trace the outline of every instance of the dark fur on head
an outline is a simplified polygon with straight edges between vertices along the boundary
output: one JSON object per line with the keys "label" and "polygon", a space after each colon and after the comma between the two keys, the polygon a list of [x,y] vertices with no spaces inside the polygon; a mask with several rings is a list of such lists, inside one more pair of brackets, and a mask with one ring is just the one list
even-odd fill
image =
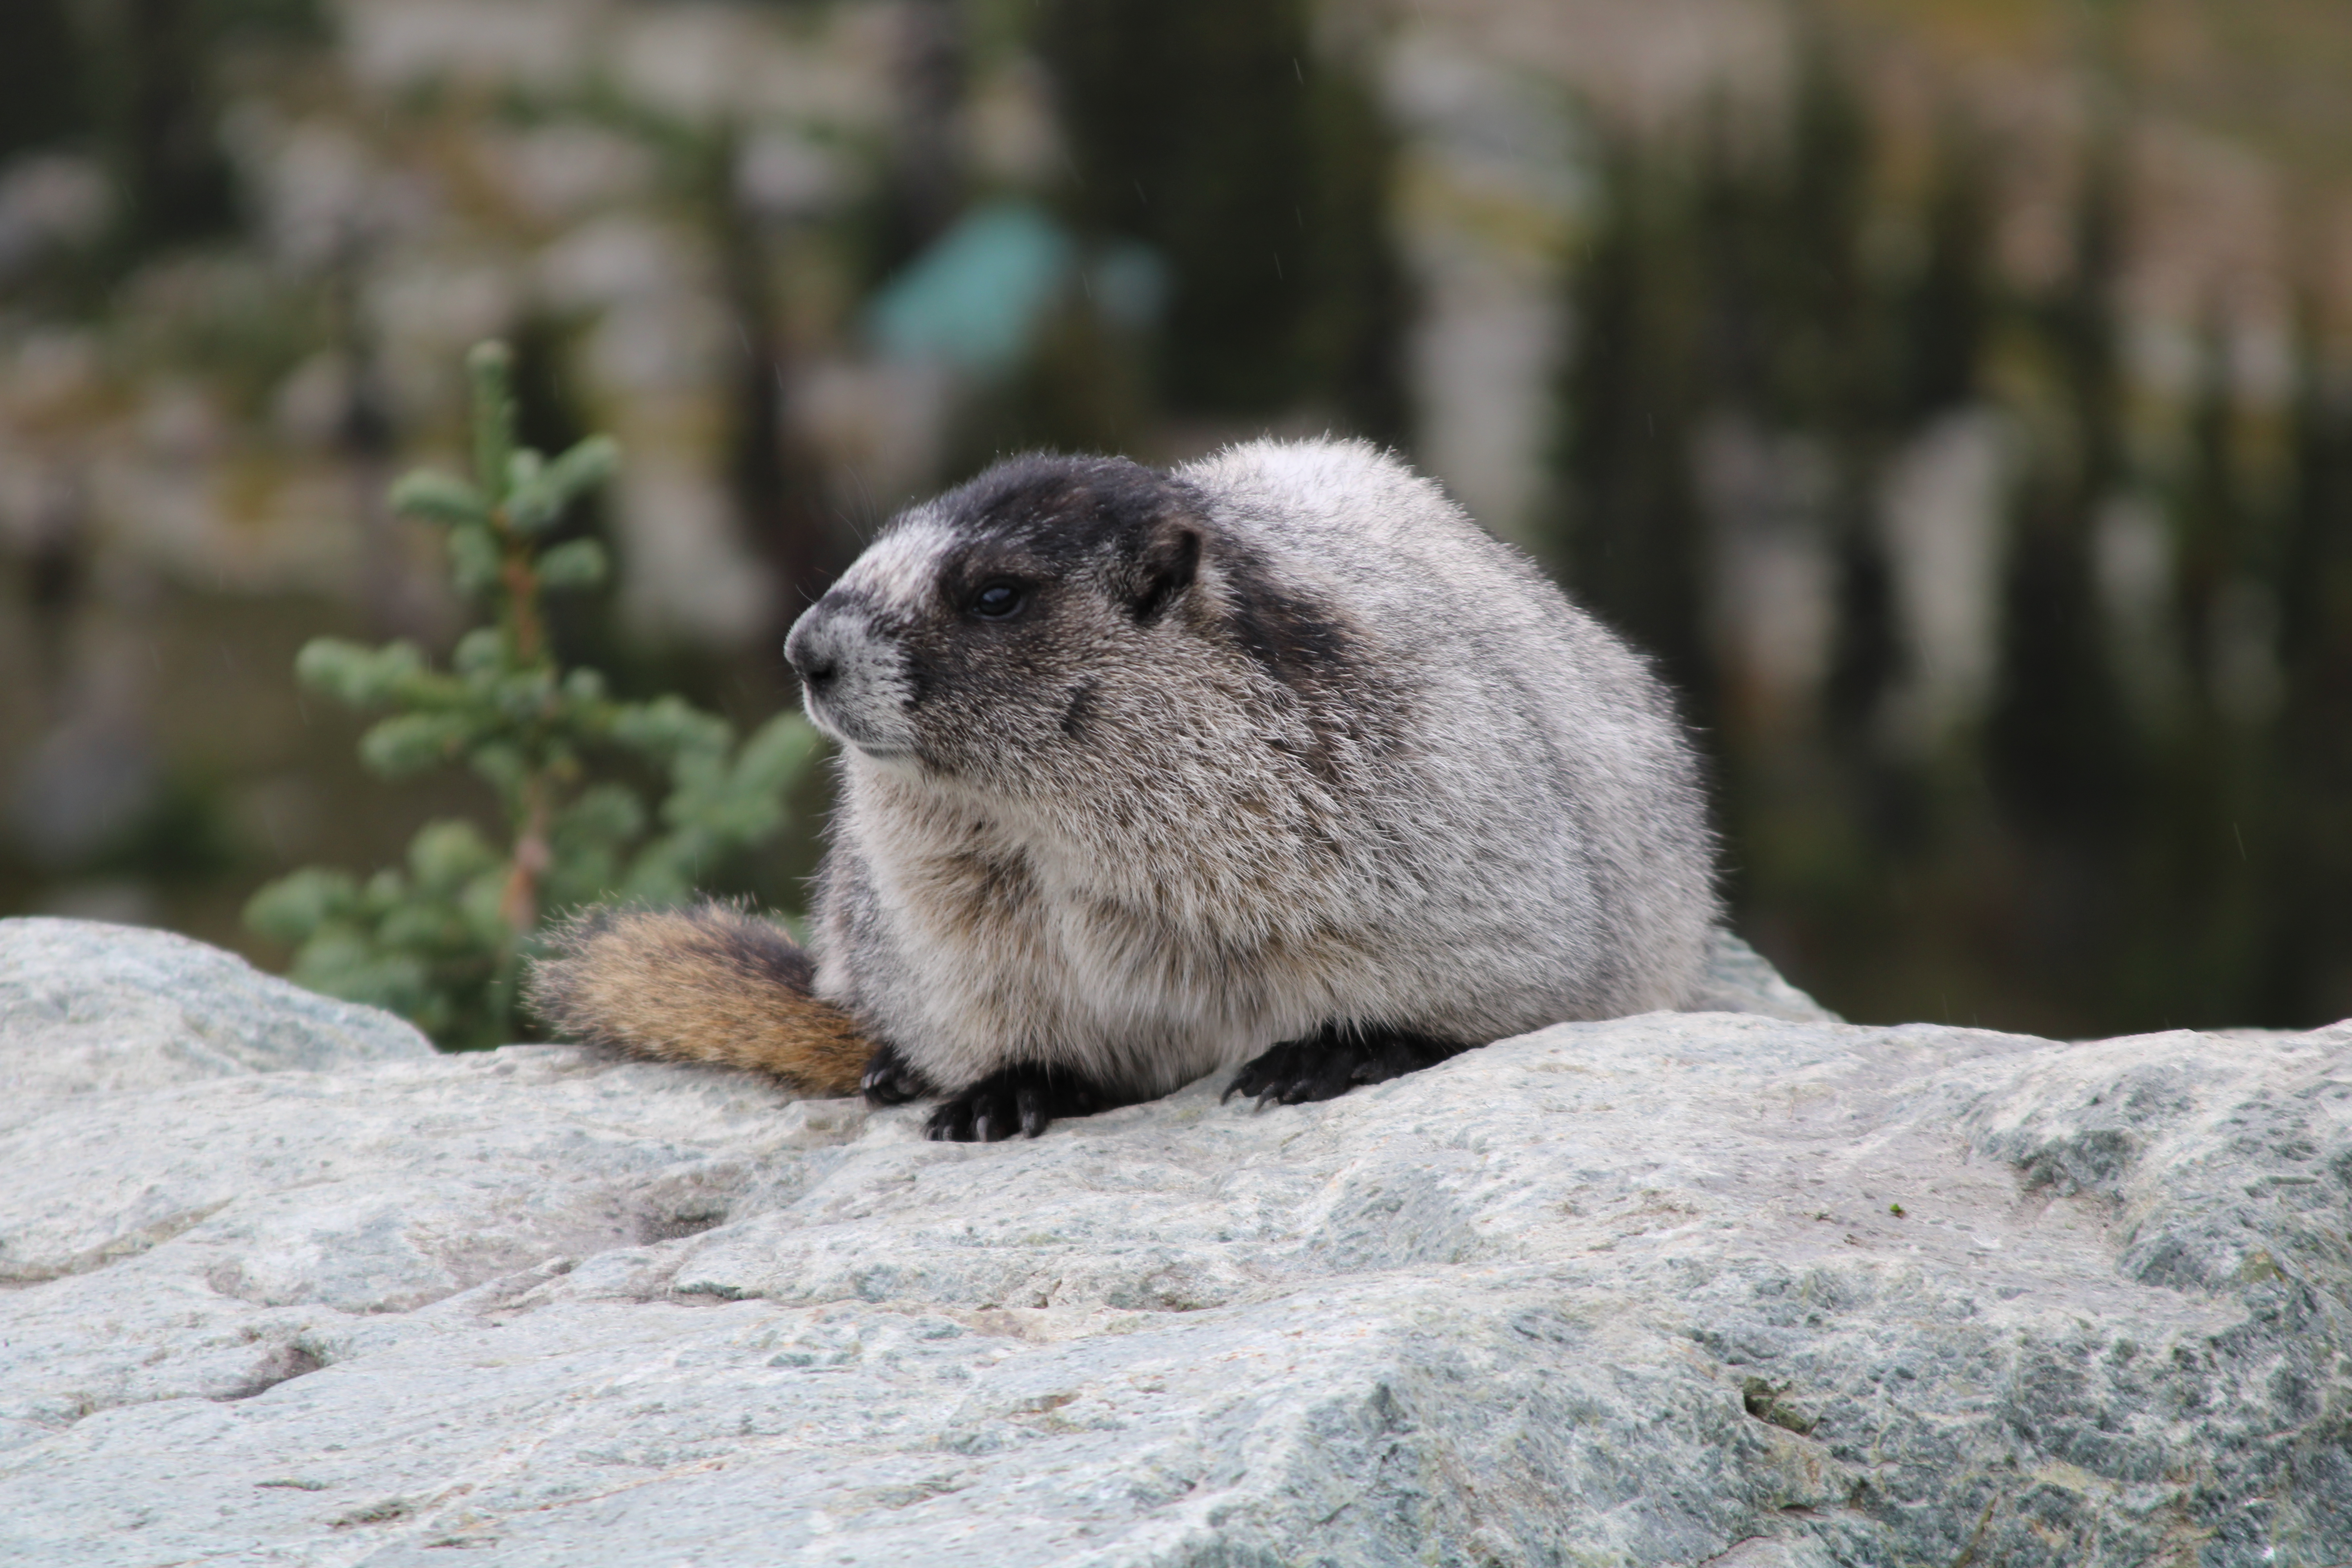
{"label": "dark fur on head", "polygon": [[[796,626],[787,648],[819,720],[876,755],[899,752],[938,782],[957,780],[1002,798],[1089,802],[1087,810],[1118,810],[1143,782],[1123,776],[1128,760],[1150,773],[1152,744],[1257,706],[1268,744],[1293,756],[1326,788],[1353,788],[1349,764],[1396,743],[1402,698],[1345,613],[1310,584],[1288,580],[1256,543],[1217,516],[1213,500],[1183,479],[1117,458],[1030,456],[1004,463],[908,515],[882,549],[923,538],[919,582],[845,579]],[[1016,595],[1009,614],[977,614],[980,596],[992,589]],[[888,646],[887,664],[844,652]]]}

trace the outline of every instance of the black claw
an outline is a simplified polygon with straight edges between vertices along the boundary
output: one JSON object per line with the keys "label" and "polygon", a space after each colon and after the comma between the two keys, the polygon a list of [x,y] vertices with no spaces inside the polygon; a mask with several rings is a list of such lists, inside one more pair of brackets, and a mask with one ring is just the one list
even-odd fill
{"label": "black claw", "polygon": [[901,1104],[934,1092],[927,1079],[909,1066],[888,1044],[877,1047],[862,1078],[859,1088],[870,1104],[884,1106]]}
{"label": "black claw", "polygon": [[1236,1074],[1226,1089],[1224,1099],[1238,1093],[1254,1098],[1260,1110],[1267,1103],[1280,1101],[1288,1083],[1296,1077],[1297,1064],[1306,1041],[1280,1043],[1244,1066]]}
{"label": "black claw", "polygon": [[1033,1139],[1042,1134],[1051,1119],[1051,1113],[1038,1091],[1033,1087],[1024,1087],[1017,1095],[1021,1130],[1025,1136]]}
{"label": "black claw", "polygon": [[1007,1140],[1018,1133],[1034,1139],[1057,1118],[1090,1114],[1113,1103],[1096,1087],[1064,1071],[1029,1063],[1002,1070],[960,1090],[933,1112],[927,1125],[927,1136],[945,1141],[993,1142]]}
{"label": "black claw", "polygon": [[[1353,1059],[1337,1053],[1321,1064],[1313,1078],[1306,1098],[1317,1100],[1336,1098],[1344,1093],[1356,1082],[1380,1081],[1363,1075],[1376,1065],[1373,1060]],[[1394,1075],[1383,1072],[1382,1078]]]}
{"label": "black claw", "polygon": [[1391,1029],[1361,1030],[1354,1026],[1333,1024],[1308,1037],[1276,1045],[1238,1070],[1220,1101],[1238,1093],[1255,1097],[1255,1110],[1273,1102],[1286,1105],[1334,1099],[1356,1085],[1381,1082],[1441,1061],[1465,1048],[1416,1033]]}

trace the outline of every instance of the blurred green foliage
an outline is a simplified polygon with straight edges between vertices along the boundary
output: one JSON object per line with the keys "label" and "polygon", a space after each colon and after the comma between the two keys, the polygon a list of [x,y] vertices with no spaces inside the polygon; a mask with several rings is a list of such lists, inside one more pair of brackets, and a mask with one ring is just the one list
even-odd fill
{"label": "blurred green foliage", "polygon": [[[476,484],[434,472],[411,473],[393,489],[395,510],[445,528],[452,573],[460,594],[491,608],[493,620],[461,637],[445,671],[407,641],[374,647],[321,638],[302,648],[296,669],[303,683],[354,707],[392,709],[361,740],[362,760],[387,779],[460,761],[496,790],[506,832],[496,845],[467,821],[433,821],[415,834],[403,868],[385,868],[363,881],[344,871],[308,868],[261,889],[247,905],[247,921],[258,932],[296,945],[292,977],[323,993],[387,1007],[412,1019],[446,1048],[487,1047],[514,1038],[518,963],[549,916],[599,899],[676,902],[730,857],[771,839],[785,824],[784,795],[815,752],[815,733],[794,714],[781,714],[739,745],[730,724],[672,696],[637,703],[612,700],[596,670],[560,668],[548,636],[543,594],[594,586],[608,570],[602,545],[592,537],[546,542],[566,509],[602,483],[618,457],[609,439],[590,437],[552,459],[516,444],[509,356],[502,344],[484,344],[472,354]],[[629,784],[590,772],[595,758],[632,762],[667,780],[667,793],[653,811]]]}

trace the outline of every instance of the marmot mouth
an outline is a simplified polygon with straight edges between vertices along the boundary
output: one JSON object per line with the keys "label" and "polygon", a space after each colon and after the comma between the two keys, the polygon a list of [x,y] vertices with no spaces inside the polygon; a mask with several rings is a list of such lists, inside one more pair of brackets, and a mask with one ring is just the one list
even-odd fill
{"label": "marmot mouth", "polygon": [[864,736],[856,728],[844,722],[840,715],[831,710],[818,699],[812,695],[804,697],[803,707],[811,721],[820,731],[842,745],[855,750],[873,760],[888,762],[911,760],[915,755],[914,747],[904,743],[894,745]]}

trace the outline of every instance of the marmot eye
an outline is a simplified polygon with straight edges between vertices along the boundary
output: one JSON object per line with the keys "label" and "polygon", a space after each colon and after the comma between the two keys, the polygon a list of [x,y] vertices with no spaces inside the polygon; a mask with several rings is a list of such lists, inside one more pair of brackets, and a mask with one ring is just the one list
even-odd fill
{"label": "marmot eye", "polygon": [[1027,596],[1018,585],[1003,581],[983,584],[971,598],[968,607],[971,613],[982,618],[999,620],[1010,618],[1024,607]]}

